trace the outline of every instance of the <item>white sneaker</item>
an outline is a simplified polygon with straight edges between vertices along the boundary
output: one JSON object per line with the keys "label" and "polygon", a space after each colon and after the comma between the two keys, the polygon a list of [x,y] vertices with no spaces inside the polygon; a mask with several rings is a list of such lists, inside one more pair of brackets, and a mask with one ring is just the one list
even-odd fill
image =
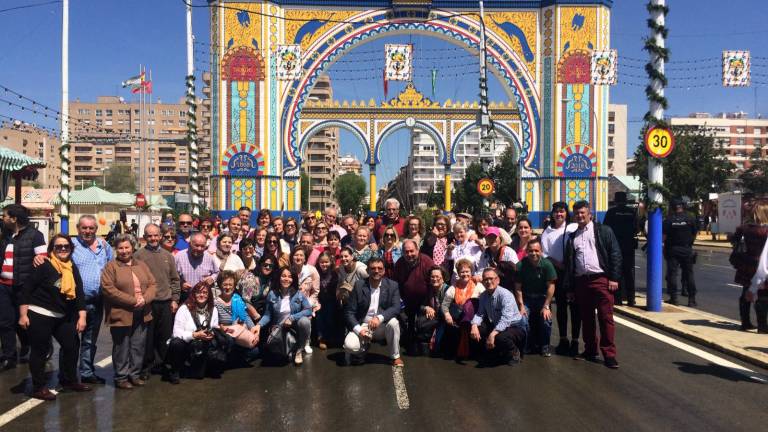
{"label": "white sneaker", "polygon": [[297,365],[297,366],[302,364],[303,363],[303,359],[301,351],[297,351],[294,358],[294,364]]}
{"label": "white sneaker", "polygon": [[304,348],[304,352],[307,354],[312,354],[313,350],[309,344],[307,344]]}

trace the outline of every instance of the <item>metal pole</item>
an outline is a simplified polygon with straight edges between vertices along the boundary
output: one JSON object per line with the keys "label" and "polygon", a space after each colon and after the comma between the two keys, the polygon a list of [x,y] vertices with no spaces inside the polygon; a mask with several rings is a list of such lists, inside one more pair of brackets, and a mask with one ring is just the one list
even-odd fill
{"label": "metal pole", "polygon": [[[653,187],[649,187],[649,198],[652,204],[657,204],[656,208],[652,210],[649,215],[647,270],[647,310],[655,312],[661,312],[662,294],[662,213],[660,205],[663,201],[663,197],[660,191]],[[665,39],[664,32],[659,29],[665,26],[665,13],[659,9],[665,7],[665,0],[651,0],[651,5],[658,7],[650,11],[650,20],[656,24],[651,36],[659,48],[665,48]],[[663,184],[663,167],[658,159],[649,156],[648,172],[649,184]],[[650,115],[658,123],[664,120],[664,106],[654,98],[650,103]],[[651,50],[650,59],[653,69],[660,74],[664,75],[665,59]],[[664,98],[664,84],[661,79],[652,78],[650,85],[654,95]]]}
{"label": "metal pole", "polygon": [[191,2],[187,2],[186,7],[187,68],[186,87],[186,103],[188,107],[188,118],[187,122],[188,130],[187,137],[189,145],[189,157],[190,161],[189,178],[191,205],[191,211],[192,215],[196,216],[200,214],[199,178],[198,165],[198,150],[196,124],[196,109],[195,86],[193,47],[192,21],[192,11]]}
{"label": "metal pole", "polygon": [[490,117],[488,107],[487,63],[487,53],[486,30],[484,19],[484,4],[483,0],[479,0],[481,33],[480,38],[480,116],[479,121],[481,128],[481,139],[487,137],[491,126]]}
{"label": "metal pole", "polygon": [[69,133],[68,76],[69,10],[69,0],[63,0],[62,29],[62,88],[61,143],[59,148],[61,173],[60,180],[60,191],[59,195],[61,204],[60,209],[60,230],[64,235],[69,235],[69,184],[70,180],[69,173]]}

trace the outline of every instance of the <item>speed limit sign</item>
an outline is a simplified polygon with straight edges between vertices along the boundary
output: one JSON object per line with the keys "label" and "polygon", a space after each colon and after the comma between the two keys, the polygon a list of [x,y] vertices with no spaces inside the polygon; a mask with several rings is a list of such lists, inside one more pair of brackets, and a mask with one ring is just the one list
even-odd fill
{"label": "speed limit sign", "polygon": [[477,186],[477,190],[480,195],[484,197],[487,197],[493,194],[495,189],[495,184],[492,179],[488,178],[483,178],[478,181]]}
{"label": "speed limit sign", "polygon": [[670,155],[674,147],[674,136],[668,128],[654,127],[649,129],[645,137],[645,146],[650,156],[657,158],[665,158]]}

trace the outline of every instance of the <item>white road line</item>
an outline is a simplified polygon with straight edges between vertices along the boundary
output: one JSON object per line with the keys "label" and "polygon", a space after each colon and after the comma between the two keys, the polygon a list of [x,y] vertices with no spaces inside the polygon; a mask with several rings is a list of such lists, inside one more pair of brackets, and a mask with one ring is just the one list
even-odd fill
{"label": "white road line", "polygon": [[635,266],[636,269],[640,269],[642,267],[638,266]]}
{"label": "white road line", "polygon": [[728,286],[739,288],[743,288],[743,286],[738,284],[727,283]]}
{"label": "white road line", "polygon": [[677,348],[715,364],[729,369],[734,372],[741,374],[755,381],[768,384],[768,380],[752,370],[718,356],[712,354],[703,350],[687,344],[648,328],[635,323],[620,317],[614,315],[614,321],[619,324],[623,325],[641,333]]}
{"label": "white road line", "polygon": [[[41,404],[45,403],[46,401],[35,399],[28,399],[15,407],[0,415],[0,428],[24,414],[30,411]],[[108,357],[96,363],[95,366],[101,368],[107,367],[112,364],[112,357],[108,355]],[[52,389],[51,392],[57,395],[57,391]]]}
{"label": "white road line", "polygon": [[706,266],[720,268],[728,269],[730,270],[734,268],[730,266],[726,266],[718,265],[708,264],[704,263],[703,266]]}
{"label": "white road line", "polygon": [[394,385],[398,407],[402,410],[406,410],[409,408],[410,404],[406,386],[402,367],[397,367],[393,366],[392,370]]}

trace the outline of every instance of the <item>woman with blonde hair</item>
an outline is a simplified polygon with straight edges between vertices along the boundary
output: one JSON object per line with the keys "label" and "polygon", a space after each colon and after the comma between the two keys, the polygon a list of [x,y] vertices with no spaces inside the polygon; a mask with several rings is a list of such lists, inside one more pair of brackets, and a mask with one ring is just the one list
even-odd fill
{"label": "woman with blonde hair", "polygon": [[[768,201],[759,201],[752,206],[748,222],[738,227],[732,238],[733,248],[729,261],[736,270],[734,282],[743,287],[739,300],[739,307],[741,322],[741,330],[746,331],[754,329],[750,316],[750,286],[759,266],[763,265],[760,260],[768,235]],[[768,333],[768,291],[763,283],[751,290],[752,298],[756,293],[755,307],[758,331],[762,333]]]}

